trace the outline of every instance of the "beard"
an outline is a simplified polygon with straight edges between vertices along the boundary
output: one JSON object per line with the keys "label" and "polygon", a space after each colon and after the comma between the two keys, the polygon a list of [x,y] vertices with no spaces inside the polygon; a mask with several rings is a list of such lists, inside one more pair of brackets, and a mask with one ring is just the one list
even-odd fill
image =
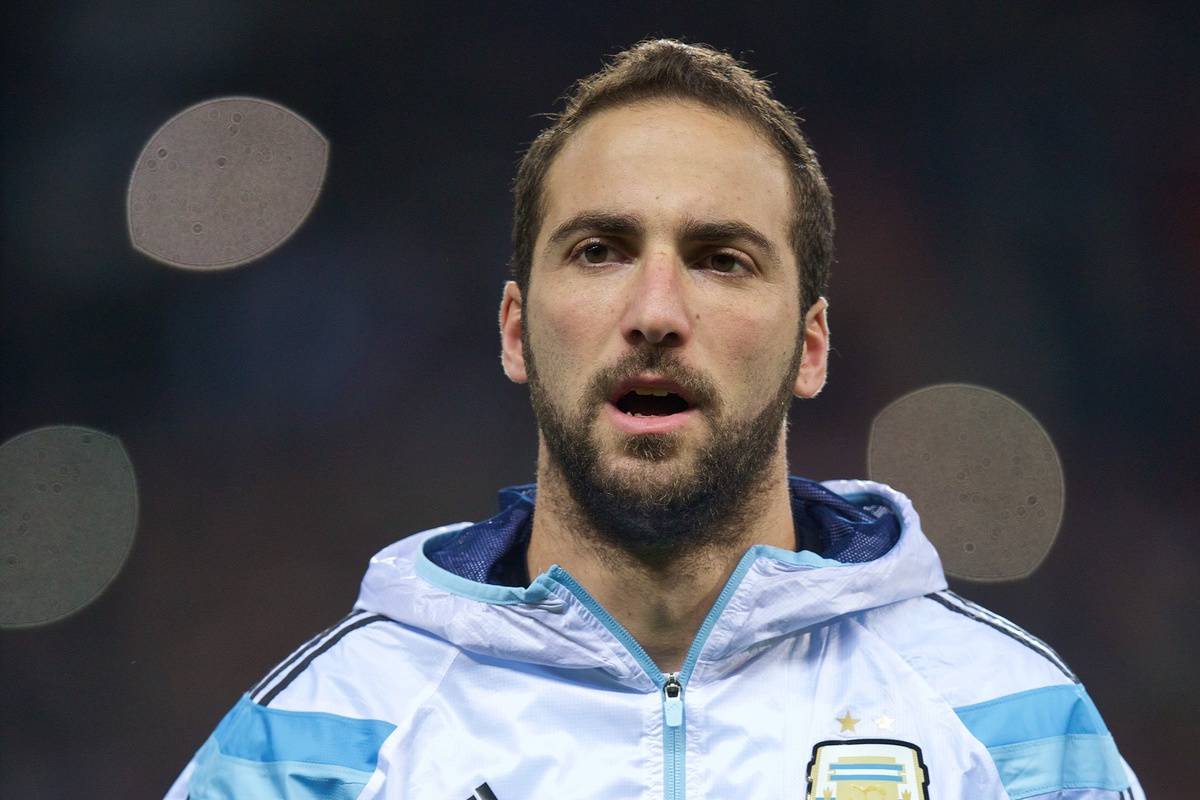
{"label": "beard", "polygon": [[[561,410],[539,376],[527,336],[523,335],[523,347],[533,411],[554,468],[560,473],[586,525],[608,546],[616,547],[646,563],[662,565],[672,558],[694,556],[720,546],[729,531],[741,525],[759,493],[768,486],[768,469],[779,447],[780,433],[789,409],[796,372],[804,353],[799,336],[787,371],[781,378],[764,408],[750,418],[732,419],[709,378],[683,364],[667,348],[648,346],[630,353],[614,365],[599,370],[589,382],[574,412]],[[622,472],[606,464],[592,425],[613,389],[624,379],[649,370],[677,383],[700,408],[710,428],[710,437],[698,449],[690,466],[672,470],[666,462],[681,450],[682,434],[621,434],[620,451],[646,464],[647,469]],[[659,463],[667,478],[649,481],[645,473]]]}

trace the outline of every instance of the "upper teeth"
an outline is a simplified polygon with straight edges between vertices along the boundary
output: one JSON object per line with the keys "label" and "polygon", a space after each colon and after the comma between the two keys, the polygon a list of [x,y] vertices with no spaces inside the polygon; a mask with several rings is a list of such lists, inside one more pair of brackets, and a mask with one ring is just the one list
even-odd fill
{"label": "upper teeth", "polygon": [[666,390],[658,389],[634,388],[633,392],[640,396],[652,396],[663,397],[667,396],[671,393]]}

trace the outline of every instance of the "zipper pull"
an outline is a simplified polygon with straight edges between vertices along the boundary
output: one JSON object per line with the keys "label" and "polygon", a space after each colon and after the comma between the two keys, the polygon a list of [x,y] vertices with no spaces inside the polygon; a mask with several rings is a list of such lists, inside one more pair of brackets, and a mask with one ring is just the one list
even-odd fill
{"label": "zipper pull", "polygon": [[676,673],[670,673],[663,688],[664,698],[664,712],[665,722],[668,727],[677,727],[682,724],[683,714],[682,688]]}

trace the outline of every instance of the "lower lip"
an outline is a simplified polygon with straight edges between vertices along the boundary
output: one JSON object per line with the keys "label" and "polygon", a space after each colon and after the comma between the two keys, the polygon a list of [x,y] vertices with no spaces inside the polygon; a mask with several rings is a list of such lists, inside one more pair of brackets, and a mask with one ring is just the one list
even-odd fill
{"label": "lower lip", "polygon": [[664,434],[671,433],[680,429],[690,421],[697,413],[695,409],[691,409],[673,414],[658,416],[634,416],[623,412],[610,402],[605,404],[606,413],[613,425],[623,432],[633,434]]}

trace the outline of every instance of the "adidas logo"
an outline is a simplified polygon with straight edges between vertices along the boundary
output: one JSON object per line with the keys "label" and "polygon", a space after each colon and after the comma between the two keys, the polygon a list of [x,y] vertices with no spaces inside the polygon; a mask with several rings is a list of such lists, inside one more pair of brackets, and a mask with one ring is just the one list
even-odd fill
{"label": "adidas logo", "polygon": [[484,783],[474,789],[474,793],[465,800],[499,800],[485,781]]}

